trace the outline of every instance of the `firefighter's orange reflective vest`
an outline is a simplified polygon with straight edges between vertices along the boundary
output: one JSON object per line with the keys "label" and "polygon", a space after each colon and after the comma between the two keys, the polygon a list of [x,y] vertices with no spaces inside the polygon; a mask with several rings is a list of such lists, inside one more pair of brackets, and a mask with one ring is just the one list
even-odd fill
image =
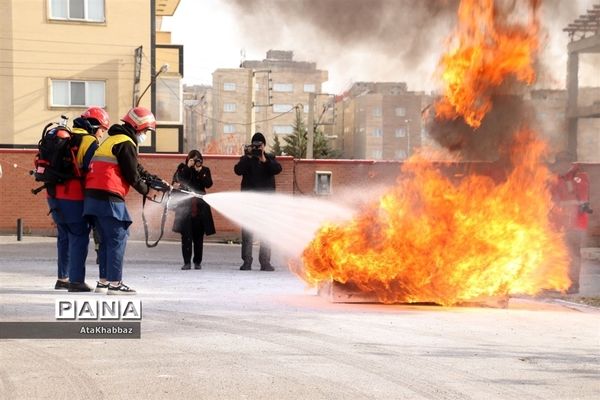
{"label": "firefighter's orange reflective vest", "polygon": [[86,189],[98,189],[113,193],[125,198],[128,192],[130,187],[129,183],[125,180],[121,172],[116,156],[112,152],[115,145],[128,141],[134,144],[133,140],[126,135],[122,134],[117,134],[108,137],[105,141],[101,143],[90,163],[90,170],[86,177],[85,185]]}

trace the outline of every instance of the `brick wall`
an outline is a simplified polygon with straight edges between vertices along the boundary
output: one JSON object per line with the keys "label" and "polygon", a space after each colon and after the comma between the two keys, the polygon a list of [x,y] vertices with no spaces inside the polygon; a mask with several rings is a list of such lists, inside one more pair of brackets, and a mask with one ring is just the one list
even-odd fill
{"label": "brick wall", "polygon": [[[393,161],[347,160],[294,160],[290,157],[278,157],[284,171],[277,178],[277,191],[283,193],[292,193],[298,195],[314,195],[314,180],[315,171],[332,171],[332,198],[339,199],[372,193],[376,188],[394,183],[400,170],[401,163]],[[44,191],[36,196],[31,194],[30,190],[38,185],[29,174],[35,150],[0,149],[0,163],[4,175],[0,178],[0,234],[16,233],[16,218],[23,218],[25,233],[42,234],[52,234],[54,230],[51,218],[47,215],[48,211]],[[205,155],[205,164],[211,169],[214,185],[208,192],[238,191],[241,179],[233,173],[233,167],[238,160],[238,156]],[[591,216],[590,234],[594,236],[593,244],[600,244],[600,184],[593,184],[600,181],[600,164],[587,163],[582,166],[590,175],[592,207],[597,211]],[[177,165],[185,159],[182,155],[144,154],[139,156],[145,168],[169,181]],[[143,227],[141,216],[141,196],[132,189],[127,198],[128,206],[134,222],[131,228],[132,238],[143,238]],[[233,239],[239,237],[239,228],[214,210],[215,221],[219,239]],[[472,163],[468,165],[457,164],[447,170],[447,174],[458,176],[467,168],[476,170],[481,173],[493,174],[497,171],[493,164],[485,163]],[[149,204],[147,212],[151,236],[158,234],[161,212],[155,204]],[[179,238],[171,230],[173,214],[169,213],[165,229],[165,238]]]}
{"label": "brick wall", "polygon": [[[16,221],[19,217],[23,219],[25,233],[42,234],[54,234],[54,229],[51,217],[47,215],[48,208],[44,191],[35,196],[31,193],[31,189],[40,186],[29,173],[33,166],[34,150],[0,149],[0,163],[4,175],[0,179],[0,203],[3,207],[0,211],[0,234],[16,233]],[[214,183],[209,193],[239,190],[241,178],[233,173],[233,167],[237,162],[239,156],[226,156],[204,155],[205,165],[210,168]],[[168,154],[140,154],[140,161],[147,170],[170,182],[177,165],[185,160],[185,156]],[[127,197],[128,209],[134,221],[131,227],[131,237],[141,239],[144,235],[141,215],[142,197],[134,190],[130,190]],[[278,157],[284,171],[277,178],[277,192],[293,193],[293,167],[294,161],[292,157]],[[213,210],[217,230],[222,238],[237,238],[239,228]],[[148,202],[146,212],[151,238],[157,235],[160,223],[161,213],[156,204]],[[171,232],[173,213],[169,212],[165,228],[165,238],[177,238],[178,234]]]}

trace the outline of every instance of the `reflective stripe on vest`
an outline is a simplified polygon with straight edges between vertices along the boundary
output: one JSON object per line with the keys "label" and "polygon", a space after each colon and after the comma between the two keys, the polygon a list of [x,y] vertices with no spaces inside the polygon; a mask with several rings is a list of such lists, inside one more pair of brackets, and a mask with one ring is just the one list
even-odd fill
{"label": "reflective stripe on vest", "polygon": [[95,189],[102,190],[113,193],[125,198],[129,190],[130,186],[123,177],[117,159],[113,153],[113,147],[118,144],[128,141],[135,145],[134,141],[126,135],[122,134],[118,134],[109,137],[100,144],[90,164],[90,170],[86,177],[85,189]]}

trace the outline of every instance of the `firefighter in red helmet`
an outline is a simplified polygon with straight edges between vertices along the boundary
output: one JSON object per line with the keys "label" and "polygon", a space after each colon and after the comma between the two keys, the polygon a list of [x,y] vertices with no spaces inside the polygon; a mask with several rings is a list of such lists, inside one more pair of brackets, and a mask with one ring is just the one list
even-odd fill
{"label": "firefighter in red helmet", "polygon": [[[93,129],[97,131],[99,129],[106,131],[109,129],[109,116],[107,112],[101,107],[94,106],[87,109],[80,117],[88,121]],[[89,133],[96,134],[96,132],[91,132]]]}
{"label": "firefighter in red helmet", "polygon": [[77,150],[76,157],[76,163],[81,176],[57,185],[49,191],[48,202],[53,219],[57,226],[58,276],[54,289],[67,289],[71,292],[86,292],[91,290],[85,283],[85,266],[88,250],[90,225],[82,216],[84,195],[83,180],[88,170],[91,159],[98,146],[98,140],[109,127],[109,114],[100,107],[94,106],[89,108],[79,117],[73,120],[72,137],[71,141]]}
{"label": "firefighter in red helmet", "polygon": [[551,186],[551,192],[553,203],[553,208],[551,214],[552,221],[559,228],[563,230],[570,257],[569,274],[571,284],[566,293],[575,294],[579,292],[579,279],[581,267],[581,247],[585,231],[587,231],[589,216],[592,212],[589,201],[589,181],[587,173],[582,170],[579,165],[575,164],[575,156],[569,152],[563,151],[556,154],[554,163],[549,168],[554,175]]}
{"label": "firefighter in red helmet", "polygon": [[[129,110],[127,114],[121,119],[123,123],[112,125],[108,131],[108,137],[98,148],[92,160],[86,180],[84,215],[90,217],[100,236],[99,260],[101,269],[106,270],[108,283],[98,282],[95,292],[104,292],[110,294],[136,294],[135,290],[124,284],[122,280],[123,259],[128,235],[128,228],[132,221],[125,203],[125,198],[131,186],[143,196],[153,197],[153,191],[146,182],[151,179],[160,179],[145,170],[138,162],[138,145],[144,141],[148,131],[155,131],[156,121],[151,111],[142,107],[136,107]],[[167,186],[168,182],[162,181]]]}

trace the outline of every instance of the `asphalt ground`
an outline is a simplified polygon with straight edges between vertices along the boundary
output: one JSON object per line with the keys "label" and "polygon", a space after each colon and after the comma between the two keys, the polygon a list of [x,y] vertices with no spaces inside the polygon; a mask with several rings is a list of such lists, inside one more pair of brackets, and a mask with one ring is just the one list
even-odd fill
{"label": "asphalt ground", "polygon": [[[507,309],[366,304],[330,304],[286,269],[283,259],[274,252],[275,272],[240,271],[240,245],[205,244],[203,270],[182,271],[179,242],[161,242],[155,249],[147,249],[143,243],[130,241],[127,248],[124,281],[136,289],[143,306],[141,339],[0,339],[0,399],[12,399],[386,399],[597,399],[600,395],[600,313],[597,308],[582,306],[563,296],[511,299]],[[0,321],[55,321],[55,301],[63,299],[102,300],[107,296],[93,293],[77,294],[53,290],[56,275],[54,238],[26,237],[18,243],[13,236],[0,237]],[[600,261],[587,259],[583,267],[580,296],[600,296]],[[97,272],[92,251],[88,260],[88,283],[93,285]]]}

